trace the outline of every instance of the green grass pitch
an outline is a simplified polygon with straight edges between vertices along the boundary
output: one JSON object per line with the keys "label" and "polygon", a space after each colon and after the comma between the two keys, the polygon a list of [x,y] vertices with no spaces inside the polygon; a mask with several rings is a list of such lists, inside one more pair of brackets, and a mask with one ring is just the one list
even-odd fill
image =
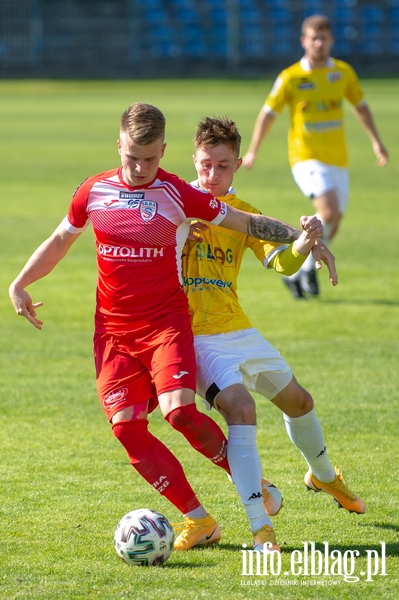
{"label": "green grass pitch", "polygon": [[[129,465],[123,449],[113,437],[96,396],[91,348],[95,278],[95,263],[92,233],[87,231],[51,275],[29,288],[34,300],[45,302],[39,313],[45,324],[41,333],[14,314],[6,289],[32,252],[62,220],[75,187],[88,176],[120,164],[116,148],[120,113],[133,101],[155,103],[167,116],[167,145],[162,166],[189,180],[194,177],[191,142],[198,121],[205,116],[229,116],[237,122],[243,138],[242,155],[247,149],[255,118],[272,81],[186,81],[65,82],[51,81],[0,81],[1,142],[0,259],[0,395],[1,399],[0,468],[0,598],[46,600],[186,599],[317,598],[397,598],[399,585],[398,382],[399,335],[398,234],[399,139],[397,133],[397,104],[399,80],[365,80],[363,84],[381,134],[390,152],[390,165],[377,169],[369,141],[348,107],[347,124],[351,169],[351,198],[341,231],[332,248],[338,262],[339,286],[332,288],[323,269],[320,299],[300,303],[292,301],[276,272],[263,272],[253,256],[246,256],[240,280],[240,297],[255,326],[282,352],[300,382],[313,393],[332,462],[339,465],[351,486],[366,502],[369,511],[362,517],[337,509],[329,496],[307,493],[302,480],[307,466],[287,437],[278,410],[258,396],[258,444],[265,476],[282,490],[285,508],[273,520],[282,549],[282,575],[242,576],[242,544],[251,544],[250,527],[234,489],[223,473],[200,456],[155,412],[151,417],[151,429],[177,454],[201,500],[223,527],[220,546],[173,554],[162,569],[130,568],[117,557],[112,544],[114,526],[127,511],[146,506],[163,512],[172,521],[179,521],[179,513],[143,481]],[[312,212],[291,178],[286,157],[286,111],[278,119],[252,171],[239,171],[234,182],[239,195],[269,215],[297,224],[300,215]],[[293,552],[312,540],[321,551],[325,541],[344,556],[357,549],[355,574],[366,571],[369,552],[386,549],[385,575],[380,559],[378,572],[371,581],[345,582],[342,576],[286,576]],[[213,414],[224,429],[222,418]]]}

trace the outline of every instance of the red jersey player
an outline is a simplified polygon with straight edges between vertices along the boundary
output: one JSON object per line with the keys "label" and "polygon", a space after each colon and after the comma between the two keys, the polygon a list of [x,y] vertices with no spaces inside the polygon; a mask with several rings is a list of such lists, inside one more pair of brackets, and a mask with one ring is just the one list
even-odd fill
{"label": "red jersey player", "polygon": [[[166,146],[164,142],[165,118],[157,108],[143,103],[135,103],[122,114],[118,144],[122,166],[86,179],[74,194],[66,217],[50,237],[39,246],[10,287],[10,296],[17,313],[25,317],[40,330],[43,322],[35,314],[42,302],[34,303],[24,288],[51,272],[91,221],[96,241],[98,276],[95,321],[94,350],[98,393],[114,434],[124,447],[134,468],[186,517],[174,548],[185,551],[195,545],[216,542],[220,539],[220,527],[200,503],[186,478],[180,463],[165,445],[148,431],[147,415],[159,404],[165,419],[185,436],[191,445],[209,459],[229,472],[224,434],[213,420],[196,409],[194,397],[196,374],[192,335],[186,299],[180,280],[180,255],[188,232],[191,218],[198,218],[244,232],[258,238],[290,243],[299,236],[300,230],[269,217],[246,213],[233,209],[211,195],[195,189],[178,177],[158,168]],[[319,258],[327,263],[332,278],[336,278],[332,255],[324,253],[322,244],[317,250]],[[314,219],[309,227],[322,236],[321,223]]]}

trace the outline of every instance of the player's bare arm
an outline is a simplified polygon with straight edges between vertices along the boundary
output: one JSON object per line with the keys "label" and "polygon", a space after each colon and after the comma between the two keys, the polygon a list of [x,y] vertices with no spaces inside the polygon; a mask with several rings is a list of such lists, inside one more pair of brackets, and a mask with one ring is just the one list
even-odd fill
{"label": "player's bare arm", "polygon": [[21,272],[9,287],[9,294],[13,305],[17,314],[26,318],[32,325],[38,329],[42,329],[43,322],[37,318],[36,309],[42,306],[42,302],[33,303],[31,296],[26,292],[25,288],[32,283],[44,277],[51,272],[58,263],[65,255],[79,234],[70,234],[61,224],[48,239],[43,242],[31,256]]}
{"label": "player's bare arm", "polygon": [[[296,240],[302,234],[300,230],[286,223],[270,217],[263,215],[248,213],[234,208],[226,204],[227,211],[226,215],[220,225],[224,227],[242,232],[255,238],[273,242],[290,243]],[[319,226],[315,223],[309,227],[314,228]],[[323,234],[321,229],[320,237]]]}
{"label": "player's bare arm", "polygon": [[300,220],[300,224],[304,232],[312,239],[316,239],[321,237],[324,233],[324,228],[322,222],[315,214],[311,216],[301,216]]}
{"label": "player's bare arm", "polygon": [[335,257],[327,247],[322,240],[318,239],[317,238],[312,249],[312,254],[315,262],[315,266],[316,270],[320,270],[322,267],[322,262],[326,264],[329,272],[329,278],[333,286],[338,285],[338,277],[335,264]]}
{"label": "player's bare arm", "polygon": [[296,240],[300,234],[297,229],[279,221],[260,215],[250,215],[248,222],[247,234],[256,238],[276,242],[285,242],[290,243]]}
{"label": "player's bare arm", "polygon": [[380,138],[377,130],[370,110],[367,104],[363,104],[354,107],[355,114],[360,122],[363,126],[372,143],[373,150],[376,157],[378,166],[385,166],[388,162],[388,152],[384,146]]}
{"label": "player's bare arm", "polygon": [[255,124],[249,149],[242,159],[242,165],[249,170],[253,165],[256,159],[258,151],[263,141],[269,132],[275,119],[275,115],[272,111],[267,111],[262,107],[259,113]]}
{"label": "player's bare arm", "polygon": [[313,215],[314,216],[302,216],[300,219],[301,226],[303,230],[300,236],[295,240],[293,244],[295,248],[300,254],[305,255],[309,254],[313,247],[316,240],[323,234],[323,226],[321,221],[317,217]]}
{"label": "player's bare arm", "polygon": [[294,242],[294,246],[300,254],[306,254],[312,251],[316,269],[321,270],[323,261],[326,265],[329,272],[329,278],[334,287],[338,282],[338,278],[335,263],[335,257],[327,247],[323,241],[319,239],[318,233],[323,226],[320,220],[315,216],[302,216],[300,219],[301,226],[303,229],[301,236]]}

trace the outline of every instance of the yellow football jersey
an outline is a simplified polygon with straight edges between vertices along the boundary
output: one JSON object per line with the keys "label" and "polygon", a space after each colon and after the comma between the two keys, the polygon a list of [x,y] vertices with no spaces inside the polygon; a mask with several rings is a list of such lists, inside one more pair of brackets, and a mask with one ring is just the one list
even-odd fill
{"label": "yellow football jersey", "polygon": [[[194,335],[207,335],[227,332],[252,327],[239,302],[237,294],[237,278],[245,250],[250,247],[258,259],[267,267],[272,267],[281,272],[291,274],[300,268],[306,257],[297,253],[291,244],[288,246],[261,241],[241,233],[218,226],[210,226],[208,230],[200,233],[204,242],[186,242],[182,256],[182,272],[184,289],[188,297],[190,313]],[[223,201],[236,208],[248,212],[259,214],[258,210],[236,197],[234,193],[223,196]]]}
{"label": "yellow football jersey", "polygon": [[278,114],[287,103],[290,111],[290,126],[288,134],[288,154],[291,167],[298,162],[310,159],[314,159],[340,167],[346,167],[348,162],[344,130],[344,119],[343,102],[344,98],[354,105],[360,104],[365,98],[356,74],[350,65],[345,62],[330,58],[327,66],[323,68],[311,69],[307,59],[303,59],[282,71],[277,78],[271,91],[265,102],[265,106]]}

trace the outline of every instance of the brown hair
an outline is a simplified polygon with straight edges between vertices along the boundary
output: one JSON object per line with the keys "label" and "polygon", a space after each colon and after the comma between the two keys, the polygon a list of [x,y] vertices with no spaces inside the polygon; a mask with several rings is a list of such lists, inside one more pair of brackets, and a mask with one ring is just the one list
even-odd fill
{"label": "brown hair", "polygon": [[165,128],[166,122],[163,113],[158,109],[151,105],[143,103],[134,103],[125,110],[121,116],[120,127],[121,132],[127,133],[133,142],[140,145],[147,145],[152,143],[161,138],[163,142],[165,134]]}
{"label": "brown hair", "polygon": [[327,30],[331,32],[332,28],[329,18],[323,15],[316,14],[308,17],[303,21],[302,26],[302,36],[305,36],[307,30],[312,29],[315,31]]}
{"label": "brown hair", "polygon": [[226,117],[218,118],[214,118],[206,117],[204,121],[199,122],[197,131],[194,137],[194,144],[197,149],[204,146],[209,146],[214,147],[223,144],[230,148],[239,156],[241,140],[241,136],[239,133],[235,122]]}

